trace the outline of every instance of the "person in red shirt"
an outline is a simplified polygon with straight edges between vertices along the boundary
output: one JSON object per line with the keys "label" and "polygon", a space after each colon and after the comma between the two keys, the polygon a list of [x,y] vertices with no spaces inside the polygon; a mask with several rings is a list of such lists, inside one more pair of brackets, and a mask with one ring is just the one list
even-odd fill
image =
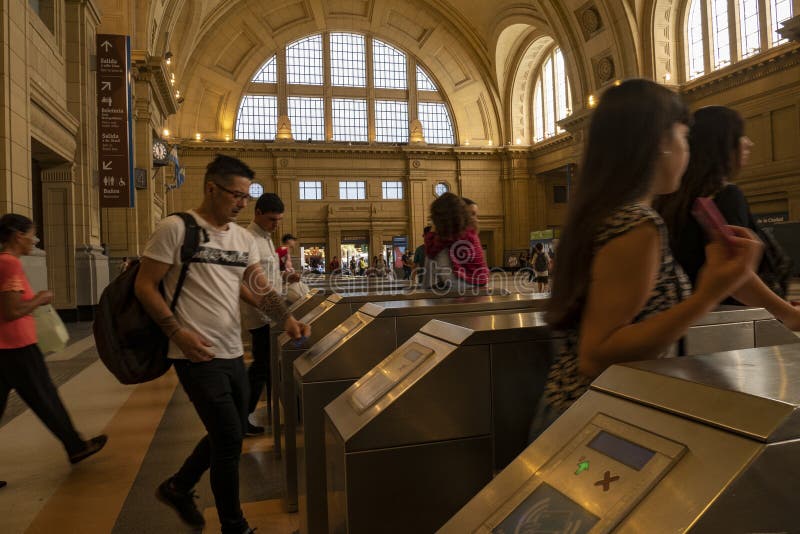
{"label": "person in red shirt", "polygon": [[471,286],[486,286],[489,278],[489,271],[472,217],[472,213],[463,199],[451,193],[445,193],[434,201],[431,206],[431,218],[434,225],[434,230],[425,234],[424,239],[426,256],[432,261],[442,250],[447,250],[453,273],[457,278]]}
{"label": "person in red shirt", "polygon": [[293,272],[294,270],[292,263],[290,251],[293,249],[297,241],[297,238],[291,234],[286,233],[282,238],[282,246],[276,250],[279,260],[280,271],[286,271]]}
{"label": "person in red shirt", "polygon": [[4,411],[10,391],[14,389],[49,429],[62,443],[68,455],[70,462],[74,464],[100,451],[106,443],[107,436],[101,435],[86,441],[77,433],[52,381],[37,343],[35,322],[31,314],[35,309],[52,301],[54,295],[49,291],[34,293],[23,270],[20,256],[29,254],[38,240],[33,222],[26,217],[15,214],[7,214],[0,218],[0,296],[0,418]]}

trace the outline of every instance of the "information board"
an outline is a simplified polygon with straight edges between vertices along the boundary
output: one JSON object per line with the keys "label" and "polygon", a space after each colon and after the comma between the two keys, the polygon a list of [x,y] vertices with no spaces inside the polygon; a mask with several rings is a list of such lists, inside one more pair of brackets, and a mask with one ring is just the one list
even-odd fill
{"label": "information board", "polygon": [[130,37],[123,35],[98,34],[97,39],[97,104],[100,208],[134,207],[135,190],[131,183],[133,177],[131,104],[130,77]]}

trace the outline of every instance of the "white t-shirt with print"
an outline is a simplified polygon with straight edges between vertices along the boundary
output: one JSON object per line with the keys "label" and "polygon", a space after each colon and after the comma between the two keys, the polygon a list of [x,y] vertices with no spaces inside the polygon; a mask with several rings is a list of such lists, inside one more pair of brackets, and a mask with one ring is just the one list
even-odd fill
{"label": "white t-shirt with print", "polygon": [[[254,221],[247,227],[247,231],[251,233],[254,237],[259,251],[260,261],[265,275],[272,288],[284,294],[284,289],[280,270],[279,259],[272,240],[272,236],[271,232],[265,231]],[[242,302],[242,318],[244,326],[247,330],[251,330],[259,328],[272,323],[264,312],[243,301]]]}
{"label": "white t-shirt with print", "polygon": [[[239,295],[244,273],[247,267],[260,261],[259,252],[252,234],[234,223],[229,223],[227,231],[216,229],[192,210],[191,211],[199,226],[207,231],[208,241],[204,243],[202,234],[199,250],[194,255],[174,312],[177,322],[200,333],[212,343],[210,350],[215,358],[228,359],[237,358],[243,355],[241,336]],[[167,304],[171,303],[181,270],[180,251],[185,236],[185,225],[179,216],[170,216],[160,222],[144,249],[143,256],[172,266],[163,280]],[[178,345],[170,343],[168,357],[176,359],[186,359]]]}

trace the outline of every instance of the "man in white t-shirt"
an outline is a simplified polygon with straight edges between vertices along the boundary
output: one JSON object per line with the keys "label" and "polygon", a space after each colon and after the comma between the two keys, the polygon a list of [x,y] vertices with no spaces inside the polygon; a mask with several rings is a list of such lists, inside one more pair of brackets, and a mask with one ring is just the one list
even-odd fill
{"label": "man in white t-shirt", "polygon": [[[249,416],[245,435],[252,436],[264,433],[264,427],[258,425],[254,417],[254,413],[262,391],[266,388],[268,408],[271,407],[270,354],[270,320],[262,311],[248,303],[253,300],[246,286],[242,286],[242,295],[244,302],[242,306],[242,317],[245,327],[251,333],[253,361],[247,371],[250,390],[248,405]],[[283,217],[285,207],[279,196],[273,193],[265,193],[256,201],[254,220],[246,229],[254,236],[259,252],[261,265],[270,284],[277,289],[283,287],[283,281],[290,284],[300,281],[300,275],[293,271],[281,271],[279,257],[275,249],[272,235]]]}
{"label": "man in white t-shirt", "polygon": [[[145,247],[135,286],[136,295],[144,308],[170,339],[169,353],[181,383],[208,432],[177,473],[162,483],[157,490],[157,498],[175,509],[184,521],[197,528],[204,524],[204,518],[195,505],[193,488],[207,469],[211,468],[211,483],[223,534],[238,534],[252,532],[242,513],[239,498],[239,460],[247,419],[248,386],[242,355],[239,297],[241,285],[245,285],[258,300],[259,308],[276,323],[282,324],[293,339],[310,333],[308,326],[297,322],[289,313],[281,295],[272,289],[262,269],[257,245],[252,235],[235,223],[237,215],[247,204],[253,171],[239,160],[226,156],[219,156],[208,165],[204,181],[204,198],[200,207],[189,212],[196,220],[202,235],[200,246],[192,258],[188,274],[173,314],[168,305],[175,291],[181,268],[180,251],[186,229],[180,217],[171,216],[161,221]],[[163,280],[164,296],[158,289]]]}

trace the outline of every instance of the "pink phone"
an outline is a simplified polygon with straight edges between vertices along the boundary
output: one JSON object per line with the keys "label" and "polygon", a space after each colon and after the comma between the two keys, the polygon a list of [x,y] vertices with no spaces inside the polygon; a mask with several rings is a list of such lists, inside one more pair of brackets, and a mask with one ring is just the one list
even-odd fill
{"label": "pink phone", "polygon": [[736,235],[728,228],[727,223],[714,202],[709,198],[702,197],[695,200],[692,210],[692,214],[704,229],[710,239],[721,239],[727,246],[733,246],[733,239]]}

